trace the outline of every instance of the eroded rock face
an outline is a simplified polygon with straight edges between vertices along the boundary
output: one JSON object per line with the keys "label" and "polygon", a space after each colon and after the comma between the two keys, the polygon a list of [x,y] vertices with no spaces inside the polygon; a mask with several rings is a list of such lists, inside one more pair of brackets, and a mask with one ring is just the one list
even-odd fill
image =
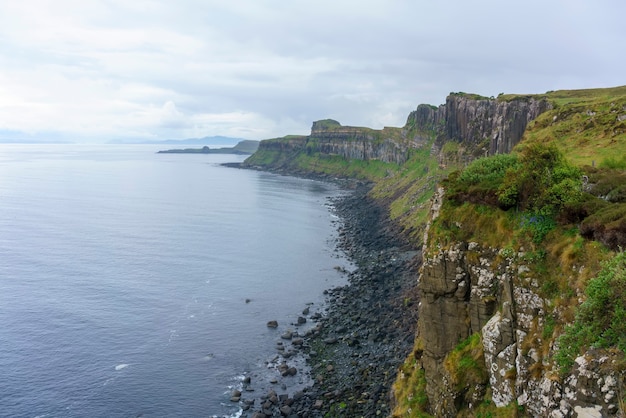
{"label": "eroded rock face", "polygon": [[539,293],[540,286],[524,253],[481,246],[475,242],[457,242],[443,249],[428,240],[429,225],[440,215],[445,189],[439,186],[432,200],[429,224],[424,235],[423,261],[418,286],[420,297],[418,335],[420,341],[419,360],[426,376],[426,392],[429,399],[430,412],[436,416],[453,417],[462,409],[471,409],[480,399],[467,400],[467,392],[484,395],[485,391],[456,387],[449,368],[444,367],[446,359],[459,343],[475,333],[479,333],[482,341],[484,362],[492,400],[497,407],[504,407],[514,402],[523,407],[530,416],[559,417],[599,417],[622,416],[619,403],[623,397],[624,373],[619,370],[619,353],[592,349],[578,358],[568,376],[562,376],[550,360],[556,349],[554,341],[543,341],[543,330],[547,320],[549,301],[542,298]]}
{"label": "eroded rock face", "polygon": [[417,145],[404,137],[400,128],[385,128],[380,130],[358,127],[343,126],[338,122],[330,120],[314,122],[309,136],[293,136],[264,140],[260,142],[258,152],[279,152],[284,157],[281,161],[288,164],[290,159],[300,153],[317,153],[340,156],[346,159],[359,160],[378,160],[389,163],[401,164],[407,161],[408,155],[408,149]]}
{"label": "eroded rock face", "polygon": [[444,249],[433,249],[427,242],[424,248],[424,260],[418,287],[421,297],[418,326],[422,349],[420,361],[426,374],[427,392],[432,413],[437,416],[455,416],[460,410],[472,408],[462,397],[463,393],[451,384],[452,379],[443,365],[446,358],[462,340],[475,333],[481,333],[484,358],[492,400],[499,408],[517,402],[531,416],[562,417],[600,417],[619,416],[619,389],[624,380],[617,367],[617,354],[592,350],[578,358],[569,375],[563,378],[549,359],[555,351],[554,345],[546,346],[538,336],[546,320],[546,307],[549,302],[539,295],[537,281],[532,278],[532,269],[524,263],[523,253],[513,254],[494,248],[485,248],[474,242],[459,242]]}
{"label": "eroded rock face", "polygon": [[283,163],[299,153],[317,153],[340,156],[347,159],[360,160],[377,160],[389,163],[401,164],[407,161],[410,149],[420,148],[435,135],[440,143],[449,140],[463,143],[473,147],[484,147],[484,154],[507,153],[520,141],[528,123],[550,108],[550,104],[545,100],[539,100],[532,98],[509,101],[501,101],[494,99],[476,99],[470,96],[452,94],[446,98],[446,103],[438,107],[427,105],[419,105],[415,111],[411,112],[403,128],[386,127],[380,130],[361,127],[342,126],[339,122],[330,119],[314,122],[309,136],[291,136],[261,141],[258,150],[261,154],[266,151],[279,152],[285,157],[279,160]]}
{"label": "eroded rock face", "polygon": [[406,162],[408,155],[407,151],[410,145],[401,135],[400,130],[396,128],[385,128],[381,130],[375,130],[366,128],[343,126],[337,122],[329,127],[318,122],[314,122],[308,142],[311,151],[319,152],[324,154],[341,156],[347,159],[366,160],[378,160],[389,163],[401,164]]}
{"label": "eroded rock face", "polygon": [[409,115],[406,126],[415,126],[420,131],[435,129],[441,142],[450,140],[466,144],[476,145],[486,142],[486,154],[491,155],[510,152],[515,145],[520,141],[528,124],[542,113],[552,108],[548,100],[538,100],[534,98],[521,98],[510,101],[502,101],[495,99],[476,99],[471,96],[452,94],[447,97],[445,105],[441,105],[437,108],[425,105],[421,105]]}
{"label": "eroded rock face", "polygon": [[476,100],[456,95],[449,95],[446,101],[446,124],[445,131],[448,138],[467,143],[477,143],[489,138],[489,154],[508,153],[520,140],[529,122],[552,107],[546,100],[526,99],[528,100],[501,101],[492,99]]}
{"label": "eroded rock face", "polygon": [[[438,416],[454,416],[458,411],[461,393],[447,384],[451,379],[442,366],[444,359],[460,342],[476,332],[483,332],[485,359],[488,369],[494,371],[489,375],[494,396],[497,390],[493,388],[501,386],[502,404],[508,404],[512,396],[505,388],[511,384],[504,377],[512,366],[508,363],[515,358],[515,342],[513,296],[509,277],[504,266],[494,269],[493,262],[499,252],[492,249],[483,249],[475,242],[458,244],[425,256],[418,287],[421,297],[418,326],[419,334],[423,347],[422,362],[427,378],[427,391],[433,413]],[[496,308],[504,303],[506,308],[496,314]]]}
{"label": "eroded rock face", "polygon": [[303,150],[306,145],[308,137],[306,136],[292,136],[294,137],[289,137],[270,139],[264,140],[260,142],[258,150],[265,151],[276,151],[284,153],[290,153],[297,152]]}

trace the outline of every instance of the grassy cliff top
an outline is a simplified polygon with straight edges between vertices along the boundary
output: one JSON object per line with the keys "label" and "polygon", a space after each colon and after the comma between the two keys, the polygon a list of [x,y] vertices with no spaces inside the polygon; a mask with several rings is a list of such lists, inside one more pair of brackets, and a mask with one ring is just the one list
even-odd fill
{"label": "grassy cliff top", "polygon": [[562,105],[573,102],[591,102],[599,100],[609,100],[613,98],[626,95],[626,86],[619,86],[619,87],[588,89],[562,90],[550,91],[543,94],[500,94],[497,100],[511,101],[524,98],[549,99],[554,105]]}
{"label": "grassy cliff top", "polygon": [[565,154],[568,159],[577,165],[598,165],[615,163],[615,159],[622,159],[626,154],[626,86],[595,89],[551,91],[541,95],[500,95],[499,100],[512,100],[531,97],[548,99],[552,104],[553,109],[541,115],[529,125],[521,143],[533,143],[554,144]]}

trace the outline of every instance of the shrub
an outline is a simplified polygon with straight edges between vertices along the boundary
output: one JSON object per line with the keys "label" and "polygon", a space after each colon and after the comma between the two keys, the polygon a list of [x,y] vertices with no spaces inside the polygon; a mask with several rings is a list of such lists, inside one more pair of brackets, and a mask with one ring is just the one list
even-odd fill
{"label": "shrub", "polygon": [[518,160],[515,155],[507,154],[496,155],[496,156],[480,158],[474,161],[470,164],[461,172],[451,173],[446,184],[450,198],[459,202],[467,202],[497,206],[498,200],[496,193],[502,183],[507,171],[518,165]]}
{"label": "shrub", "polygon": [[467,186],[476,185],[481,185],[486,188],[490,187],[497,188],[501,183],[504,178],[505,173],[511,168],[517,168],[519,164],[517,156],[512,154],[501,154],[493,156],[477,159],[465,168],[459,177],[459,181],[463,183]]}
{"label": "shrub", "polygon": [[582,200],[582,174],[581,170],[568,163],[556,147],[539,144],[531,144],[521,150],[518,164],[507,170],[506,175],[498,190],[498,199],[501,204],[509,207],[516,206],[522,210],[529,210],[545,216],[555,216],[564,206],[573,204]]}
{"label": "shrub", "polygon": [[604,263],[596,278],[591,279],[586,290],[586,300],[579,306],[574,323],[566,328],[565,332],[559,339],[559,350],[556,354],[555,358],[563,373],[568,372],[577,356],[581,354],[583,348],[588,347],[607,348],[616,347],[626,354],[626,252],[620,252],[612,259]]}
{"label": "shrub", "polygon": [[521,225],[522,229],[528,231],[532,236],[532,241],[536,244],[540,244],[549,232],[553,230],[556,226],[556,222],[552,217],[534,213],[530,213],[522,215]]}
{"label": "shrub", "polygon": [[626,171],[613,169],[587,167],[586,171],[588,175],[589,183],[589,192],[595,196],[599,197],[607,201],[615,203],[626,202]]}
{"label": "shrub", "polygon": [[556,147],[539,144],[532,144],[521,149],[519,155],[505,154],[478,159],[469,165],[460,173],[449,177],[447,184],[451,199],[461,202],[481,203],[500,207],[504,209],[515,207],[523,211],[528,211],[553,218],[560,210],[569,205],[582,201],[582,171],[568,162]]}

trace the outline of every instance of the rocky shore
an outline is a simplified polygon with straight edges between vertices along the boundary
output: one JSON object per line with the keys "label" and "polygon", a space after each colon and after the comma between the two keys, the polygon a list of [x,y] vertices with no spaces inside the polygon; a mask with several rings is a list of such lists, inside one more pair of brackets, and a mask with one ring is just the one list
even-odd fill
{"label": "rocky shore", "polygon": [[[276,380],[276,387],[261,394],[251,388],[254,382],[245,379],[242,391],[233,392],[233,401],[240,402],[243,409],[242,417],[325,417],[330,416],[363,417],[388,416],[392,409],[390,391],[398,369],[412,348],[417,320],[417,298],[415,282],[421,254],[406,244],[388,221],[382,209],[366,196],[368,187],[361,185],[351,194],[337,199],[333,204],[339,219],[338,251],[343,251],[352,261],[357,268],[348,273],[348,285],[328,290],[326,312],[310,312],[308,307],[303,310],[299,323],[308,322],[308,330],[278,336],[277,341],[277,356],[273,363],[281,376],[293,376],[299,373],[311,373],[307,378],[312,384],[301,390],[291,391]],[[295,367],[296,359],[305,360],[309,370],[305,372]]]}

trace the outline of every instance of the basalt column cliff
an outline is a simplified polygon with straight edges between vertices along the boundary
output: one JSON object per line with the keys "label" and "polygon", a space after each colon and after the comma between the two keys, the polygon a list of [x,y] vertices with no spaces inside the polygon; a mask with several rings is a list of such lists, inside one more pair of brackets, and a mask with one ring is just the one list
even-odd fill
{"label": "basalt column cliff", "polygon": [[330,119],[314,122],[309,136],[289,136],[262,141],[257,153],[245,162],[245,166],[299,173],[316,171],[316,167],[303,157],[340,158],[345,160],[376,161],[401,165],[410,157],[412,149],[418,149],[434,138],[439,145],[451,140],[480,151],[481,155],[509,152],[520,140],[528,123],[551,107],[547,100],[532,98],[520,98],[510,101],[503,101],[458,93],[454,93],[447,98],[446,103],[437,107],[422,104],[408,116],[405,126],[401,128],[386,127],[381,130],[359,127],[342,126],[339,122]]}

